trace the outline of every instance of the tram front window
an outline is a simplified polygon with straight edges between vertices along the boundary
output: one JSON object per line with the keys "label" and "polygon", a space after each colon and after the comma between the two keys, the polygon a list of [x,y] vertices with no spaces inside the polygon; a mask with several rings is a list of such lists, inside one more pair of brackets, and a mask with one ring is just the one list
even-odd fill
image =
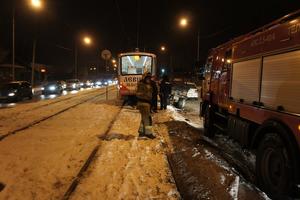
{"label": "tram front window", "polygon": [[148,56],[141,56],[135,55],[131,55],[129,56],[125,56],[121,57],[122,74],[128,74],[135,75],[142,74],[146,72],[150,72],[151,74],[152,68],[152,57]]}

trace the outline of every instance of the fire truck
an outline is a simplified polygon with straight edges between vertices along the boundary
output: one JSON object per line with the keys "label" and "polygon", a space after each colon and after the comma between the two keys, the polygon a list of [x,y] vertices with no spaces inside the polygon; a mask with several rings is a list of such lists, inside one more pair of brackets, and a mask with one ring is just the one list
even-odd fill
{"label": "fire truck", "polygon": [[216,132],[226,134],[240,143],[242,147],[250,149],[256,153],[256,177],[259,187],[273,198],[278,199],[285,199],[289,197],[299,196],[300,178],[300,9],[258,29],[241,36],[210,50],[206,64],[202,92],[201,114],[204,120],[204,134],[212,138]]}

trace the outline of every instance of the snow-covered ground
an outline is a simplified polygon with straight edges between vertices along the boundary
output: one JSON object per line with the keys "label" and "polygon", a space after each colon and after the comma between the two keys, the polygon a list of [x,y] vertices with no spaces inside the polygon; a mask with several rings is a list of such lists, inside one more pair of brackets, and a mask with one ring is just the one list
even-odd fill
{"label": "snow-covered ground", "polygon": [[0,111],[0,136],[8,133],[17,129],[33,123],[44,118],[60,111],[66,108],[81,102],[94,96],[102,93],[106,90],[102,89],[87,91],[83,91],[78,94],[73,94],[59,97],[54,99],[23,104],[18,105],[14,108],[2,109]]}
{"label": "snow-covered ground", "polygon": [[[116,100],[116,89],[110,93],[110,100],[105,101],[105,95],[95,98],[18,133],[10,136],[0,141],[0,191],[2,183],[5,187],[0,193],[0,200],[62,199],[74,179],[95,147],[99,146],[95,159],[91,163],[87,170],[79,180],[79,184],[69,198],[76,200],[87,199],[96,200],[109,199],[179,199],[183,198],[188,199],[266,199],[266,197],[253,186],[243,179],[214,149],[199,142],[202,122],[195,114],[190,115],[186,112],[182,112],[171,107],[154,115],[154,129],[157,136],[154,140],[138,138],[138,131],[140,115],[137,110],[126,106],[121,109],[120,102]],[[101,90],[80,93],[73,98],[47,105],[47,102],[57,101],[61,98],[44,102],[37,102],[31,105],[23,104],[0,113],[0,130],[4,133],[64,108],[90,98],[99,94]],[[111,121],[117,116],[116,121],[110,126]]]}
{"label": "snow-covered ground", "polygon": [[[5,184],[5,188],[0,193],[0,200],[15,199],[29,200],[34,199],[60,199],[68,187],[74,176],[75,176],[85,160],[98,141],[98,135],[105,132],[110,122],[119,109],[119,106],[102,103],[105,95],[90,102],[85,103],[68,111],[47,120],[39,124],[12,136],[8,137],[1,141],[0,146],[0,182]],[[51,110],[58,109],[56,105],[55,108],[47,108]]]}
{"label": "snow-covered ground", "polygon": [[[194,101],[188,103],[188,108],[184,110],[179,110],[171,106],[169,107],[168,112],[164,113],[164,117],[158,115],[157,119],[160,123],[157,128],[165,137],[169,137],[169,142],[170,150],[169,157],[174,166],[173,170],[175,175],[178,179],[179,190],[181,191],[184,198],[209,199],[269,199],[265,194],[258,189],[252,184],[246,181],[235,168],[228,163],[217,150],[211,147],[214,145],[219,145],[218,143],[208,139],[203,136],[203,122],[199,115],[199,103]],[[229,143],[231,148],[243,155],[243,150],[236,144],[231,141],[223,141],[227,139],[222,139],[222,144]],[[207,141],[213,144],[212,146],[206,144]],[[219,136],[218,141],[220,140],[225,137]],[[250,155],[245,157],[249,158],[253,159]]]}
{"label": "snow-covered ground", "polygon": [[179,199],[179,195],[170,172],[164,150],[161,144],[160,140],[138,139],[138,130],[140,118],[138,111],[124,108],[118,119],[114,124],[110,132],[101,142],[101,146],[98,152],[96,161],[92,165],[83,181],[80,184],[72,198],[77,200],[82,199]]}

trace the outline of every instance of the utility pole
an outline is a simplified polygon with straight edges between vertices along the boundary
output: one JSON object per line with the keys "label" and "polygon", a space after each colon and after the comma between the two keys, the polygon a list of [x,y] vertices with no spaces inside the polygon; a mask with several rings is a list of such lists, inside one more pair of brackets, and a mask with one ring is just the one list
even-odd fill
{"label": "utility pole", "polygon": [[35,65],[36,51],[36,39],[34,39],[33,44],[32,60],[32,69],[31,80],[31,84],[33,88],[34,85],[34,81],[35,69]]}
{"label": "utility pole", "polygon": [[74,59],[75,59],[74,62],[74,78],[77,79],[78,75],[78,49],[76,41],[75,42]]}
{"label": "utility pole", "polygon": [[198,28],[197,39],[197,61],[201,60],[200,59],[200,31]]}
{"label": "utility pole", "polygon": [[12,21],[12,80],[15,81],[15,5],[13,0],[13,6]]}

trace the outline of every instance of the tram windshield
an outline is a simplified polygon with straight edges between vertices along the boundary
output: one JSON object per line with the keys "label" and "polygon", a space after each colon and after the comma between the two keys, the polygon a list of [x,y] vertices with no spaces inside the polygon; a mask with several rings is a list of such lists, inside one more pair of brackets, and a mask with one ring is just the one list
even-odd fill
{"label": "tram windshield", "polygon": [[122,56],[121,59],[121,68],[123,76],[125,74],[135,75],[142,74],[146,72],[152,72],[152,64],[153,60],[151,56],[139,55],[132,55],[128,56]]}

